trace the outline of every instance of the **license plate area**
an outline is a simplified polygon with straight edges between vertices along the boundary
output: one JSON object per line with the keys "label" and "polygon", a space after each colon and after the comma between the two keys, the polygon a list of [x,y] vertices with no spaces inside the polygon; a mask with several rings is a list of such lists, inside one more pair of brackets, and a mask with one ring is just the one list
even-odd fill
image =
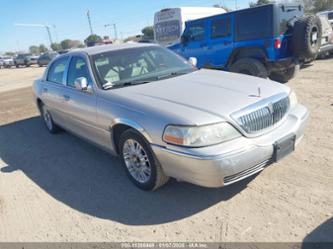
{"label": "license plate area", "polygon": [[276,162],[288,155],[295,150],[295,147],[296,135],[293,134],[283,138],[275,142],[274,145],[273,161]]}

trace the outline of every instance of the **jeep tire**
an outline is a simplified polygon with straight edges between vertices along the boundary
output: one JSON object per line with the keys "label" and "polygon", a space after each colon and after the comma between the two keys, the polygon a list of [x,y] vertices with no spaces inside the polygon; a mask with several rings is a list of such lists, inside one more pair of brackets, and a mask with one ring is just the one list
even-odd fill
{"label": "jeep tire", "polygon": [[266,68],[263,63],[256,59],[252,58],[241,58],[232,64],[229,69],[231,72],[245,74],[263,78],[267,78],[268,77],[268,73]]}
{"label": "jeep tire", "polygon": [[313,59],[316,57],[321,45],[322,30],[322,26],[319,17],[313,16],[306,16],[300,18],[295,22],[294,27],[292,39],[292,49],[296,57],[301,60],[308,59]]}

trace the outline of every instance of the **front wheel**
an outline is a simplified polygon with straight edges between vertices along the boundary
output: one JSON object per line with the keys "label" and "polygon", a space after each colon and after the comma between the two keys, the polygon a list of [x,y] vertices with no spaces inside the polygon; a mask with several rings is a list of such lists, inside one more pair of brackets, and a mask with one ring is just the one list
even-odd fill
{"label": "front wheel", "polygon": [[153,153],[151,148],[149,144],[138,132],[133,129],[129,129],[121,135],[119,145],[121,161],[125,169],[128,176],[133,183],[138,187],[144,190],[154,190],[160,187],[166,183],[169,179],[164,173],[160,164]]}
{"label": "front wheel", "polygon": [[262,78],[266,78],[268,77],[268,73],[266,68],[263,63],[256,59],[252,58],[242,58],[238,60],[230,66],[230,71],[233,72],[238,73],[245,74]]}

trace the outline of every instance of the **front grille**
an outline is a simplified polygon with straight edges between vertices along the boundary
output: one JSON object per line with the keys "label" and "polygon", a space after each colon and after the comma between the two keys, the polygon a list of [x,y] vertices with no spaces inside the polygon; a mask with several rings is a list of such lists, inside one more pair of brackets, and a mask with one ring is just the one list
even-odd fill
{"label": "front grille", "polygon": [[236,174],[224,177],[224,185],[228,185],[238,181],[255,174],[256,173],[262,170],[267,166],[271,164],[272,164],[273,161],[270,159],[265,161],[251,167],[243,171],[236,173]]}
{"label": "front grille", "polygon": [[242,112],[238,113],[238,115],[233,115],[238,123],[246,132],[251,134],[259,132],[267,128],[272,126],[280,121],[285,115],[289,109],[290,103],[288,96],[281,99],[270,102],[264,101],[268,103],[266,103],[259,108],[254,108],[254,111],[246,112],[246,114],[242,114]]}

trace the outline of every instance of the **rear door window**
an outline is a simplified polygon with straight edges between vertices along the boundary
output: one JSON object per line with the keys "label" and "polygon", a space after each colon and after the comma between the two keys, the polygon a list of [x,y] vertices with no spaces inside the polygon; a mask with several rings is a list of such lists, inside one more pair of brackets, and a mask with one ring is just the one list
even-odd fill
{"label": "rear door window", "polygon": [[47,79],[49,81],[54,83],[63,84],[63,79],[65,71],[68,61],[68,57],[64,57],[55,61],[51,66],[48,72]]}
{"label": "rear door window", "polygon": [[213,39],[226,37],[230,36],[230,19],[229,17],[227,18],[212,20],[211,27],[211,38]]}

